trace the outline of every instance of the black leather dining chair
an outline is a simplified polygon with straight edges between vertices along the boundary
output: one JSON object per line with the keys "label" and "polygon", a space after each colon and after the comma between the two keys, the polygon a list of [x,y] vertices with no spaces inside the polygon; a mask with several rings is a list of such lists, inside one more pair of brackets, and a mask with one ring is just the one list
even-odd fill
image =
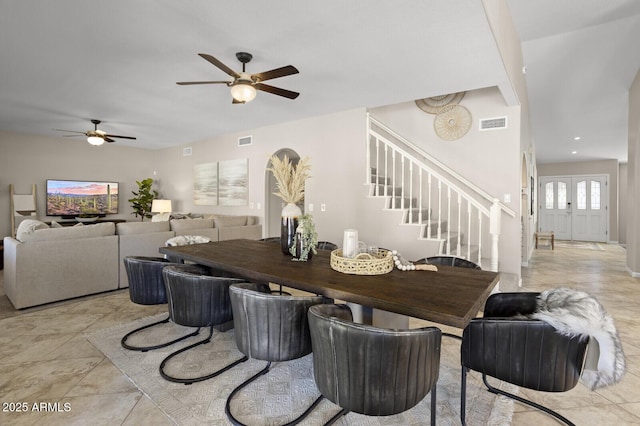
{"label": "black leather dining chair", "polygon": [[[232,284],[230,291],[233,313],[236,343],[240,351],[250,358],[267,361],[267,366],[235,388],[228,396],[224,410],[233,425],[244,425],[231,413],[231,401],[240,391],[261,376],[268,373],[273,362],[289,361],[308,355],[311,351],[311,339],[308,324],[307,312],[310,306],[334,302],[322,296],[290,296],[271,293],[266,286],[252,283]],[[296,424],[309,414],[322,398],[318,398],[304,413],[286,425]]]}
{"label": "black leather dining chair", "polygon": [[427,394],[431,392],[431,425],[436,425],[436,386],[439,375],[441,344],[441,331],[435,327],[401,330],[383,329],[368,325],[353,323],[350,309],[345,305],[331,305],[314,305],[308,312],[313,352],[314,378],[317,386],[324,397],[343,408],[325,424],[332,424],[350,411],[371,416],[389,416],[409,410],[423,400]]}
{"label": "black leather dining chair", "polygon": [[442,255],[419,259],[413,263],[424,263],[438,265],[442,265],[475,269],[481,270],[481,267],[475,263],[466,259],[456,256]]}
{"label": "black leather dining chair", "polygon": [[558,413],[542,405],[502,390],[490,385],[487,380],[488,376],[522,387],[534,390],[548,392],[565,392],[576,386],[582,373],[589,338],[584,336],[562,334],[546,322],[535,319],[527,319],[523,316],[532,313],[537,309],[536,299],[540,293],[523,292],[519,293],[497,293],[489,297],[485,305],[483,318],[474,318],[463,330],[461,353],[462,372],[461,401],[461,422],[465,424],[466,406],[466,379],[469,370],[480,372],[487,389],[493,393],[503,395],[546,412],[569,425],[574,424]]}
{"label": "black leather dining chair", "polygon": [[329,250],[331,251],[337,249],[338,247],[336,244],[328,241],[319,241],[316,247],[318,249],[325,250]]}
{"label": "black leather dining chair", "polygon": [[171,320],[177,324],[189,327],[209,327],[209,333],[206,338],[176,351],[164,358],[159,367],[160,375],[166,380],[179,383],[190,384],[206,380],[215,377],[247,359],[243,357],[216,371],[199,377],[180,378],[166,372],[167,364],[176,356],[196,347],[210,342],[216,325],[224,331],[231,328],[233,315],[229,293],[229,288],[232,284],[244,282],[240,279],[210,276],[203,273],[202,267],[190,265],[174,265],[162,269],[166,286],[169,311]]}
{"label": "black leather dining chair", "polygon": [[[126,256],[123,260],[128,279],[130,300],[134,303],[142,305],[157,305],[167,303],[167,296],[162,271],[166,266],[177,265],[162,257],[135,256]],[[168,323],[171,317],[169,314],[167,317],[159,321],[143,326],[131,331],[121,338],[121,344],[125,349],[144,352],[169,346],[190,337],[197,335],[197,331],[167,342],[149,346],[134,346],[127,343],[132,336],[142,331],[158,325]]]}

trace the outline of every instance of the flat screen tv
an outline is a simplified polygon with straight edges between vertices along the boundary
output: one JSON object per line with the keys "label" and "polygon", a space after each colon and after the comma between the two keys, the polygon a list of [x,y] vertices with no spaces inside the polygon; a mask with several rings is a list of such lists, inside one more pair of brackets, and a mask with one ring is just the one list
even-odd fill
{"label": "flat screen tv", "polygon": [[87,215],[104,216],[108,214],[118,214],[118,182],[87,181],[67,180],[46,180],[46,216],[76,217],[82,215]]}

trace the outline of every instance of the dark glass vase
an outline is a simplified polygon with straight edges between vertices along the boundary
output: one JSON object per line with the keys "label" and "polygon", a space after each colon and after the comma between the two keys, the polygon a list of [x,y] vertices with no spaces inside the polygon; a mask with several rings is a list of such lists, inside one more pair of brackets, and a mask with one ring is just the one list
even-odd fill
{"label": "dark glass vase", "polygon": [[291,255],[290,249],[295,243],[296,238],[295,237],[298,224],[298,218],[290,217],[282,217],[281,226],[281,247],[283,254],[287,255]]}
{"label": "dark glass vase", "polygon": [[[304,247],[302,240],[299,235],[295,238],[296,254],[293,256],[296,258],[300,258]],[[308,254],[307,255],[307,260],[311,260],[311,259],[313,255],[313,250],[309,250]]]}
{"label": "dark glass vase", "polygon": [[302,213],[301,209],[296,205],[292,203],[288,203],[282,210],[281,219],[281,247],[283,254],[291,256],[290,249],[295,243],[295,236],[298,225],[298,220]]}

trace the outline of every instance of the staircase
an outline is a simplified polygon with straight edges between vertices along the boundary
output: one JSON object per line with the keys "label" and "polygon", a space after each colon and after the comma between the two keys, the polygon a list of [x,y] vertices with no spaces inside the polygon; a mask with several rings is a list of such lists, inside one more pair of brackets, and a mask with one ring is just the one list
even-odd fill
{"label": "staircase", "polygon": [[[442,163],[368,114],[367,119],[367,172],[366,181],[369,186],[369,197],[385,199],[384,210],[402,212],[401,226],[416,227],[416,239],[430,240],[438,243],[439,254],[453,255],[473,261],[485,269],[498,270],[499,258],[498,248],[501,214],[507,214],[514,217],[516,213]],[[483,263],[490,263],[490,268],[484,267]],[[483,258],[485,250],[488,256]]]}

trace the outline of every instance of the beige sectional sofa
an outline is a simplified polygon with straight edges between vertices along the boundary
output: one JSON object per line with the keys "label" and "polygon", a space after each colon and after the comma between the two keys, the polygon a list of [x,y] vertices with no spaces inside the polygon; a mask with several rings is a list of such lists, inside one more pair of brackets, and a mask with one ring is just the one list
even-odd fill
{"label": "beige sectional sofa", "polygon": [[43,229],[36,230],[29,236],[22,236],[22,241],[9,237],[4,237],[4,292],[16,308],[23,308],[90,294],[118,289],[118,237],[115,233],[115,225],[111,223],[101,223],[89,226]]}
{"label": "beige sectional sofa", "polygon": [[19,232],[16,238],[4,237],[4,291],[14,306],[18,309],[91,294],[128,287],[128,281],[122,259],[126,256],[160,256],[158,249],[163,246],[168,239],[178,235],[201,235],[215,241],[243,238],[252,239],[262,239],[262,227],[255,216],[219,216],[191,219],[175,219],[163,222],[141,222],[103,223],[74,227],[50,228],[41,222],[31,227],[30,232]]}

